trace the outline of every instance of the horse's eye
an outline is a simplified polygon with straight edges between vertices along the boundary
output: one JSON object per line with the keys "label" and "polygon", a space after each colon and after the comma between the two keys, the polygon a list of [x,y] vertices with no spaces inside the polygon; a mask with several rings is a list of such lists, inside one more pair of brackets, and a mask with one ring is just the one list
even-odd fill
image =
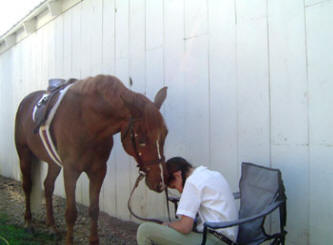
{"label": "horse's eye", "polygon": [[146,138],[145,137],[141,137],[138,139],[138,143],[140,147],[145,147],[146,145]]}

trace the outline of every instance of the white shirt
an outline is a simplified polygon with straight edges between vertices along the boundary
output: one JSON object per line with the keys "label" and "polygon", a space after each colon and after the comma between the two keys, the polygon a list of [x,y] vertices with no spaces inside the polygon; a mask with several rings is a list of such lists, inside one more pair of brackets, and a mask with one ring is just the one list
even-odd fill
{"label": "white shirt", "polygon": [[[192,174],[187,179],[183,191],[181,195],[177,211],[177,215],[184,215],[195,219],[197,212],[199,215],[199,221],[197,227],[197,231],[203,231],[203,223],[207,221],[212,222],[230,221],[238,219],[238,213],[236,209],[236,205],[229,185],[221,173],[210,170],[202,165],[193,170]],[[217,230],[221,233],[233,241],[237,241],[238,230],[238,226],[234,226],[227,228]]]}

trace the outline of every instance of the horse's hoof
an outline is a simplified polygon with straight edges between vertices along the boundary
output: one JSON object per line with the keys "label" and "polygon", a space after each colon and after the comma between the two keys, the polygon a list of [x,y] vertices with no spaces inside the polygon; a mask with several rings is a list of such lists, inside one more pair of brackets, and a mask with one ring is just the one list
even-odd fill
{"label": "horse's hoof", "polygon": [[89,243],[91,245],[99,245],[99,239],[95,240],[90,240]]}
{"label": "horse's hoof", "polygon": [[53,226],[50,226],[51,230],[51,233],[54,234],[59,234],[60,233],[56,226],[55,225],[51,225]]}
{"label": "horse's hoof", "polygon": [[31,234],[34,234],[35,232],[34,228],[32,226],[28,226],[24,228],[25,231]]}
{"label": "horse's hoof", "polygon": [[68,235],[66,235],[66,240],[65,244],[68,245],[72,245],[73,243],[73,237],[68,237]]}
{"label": "horse's hoof", "polygon": [[52,240],[56,241],[60,241],[62,237],[61,233],[53,233],[52,235],[51,233]]}

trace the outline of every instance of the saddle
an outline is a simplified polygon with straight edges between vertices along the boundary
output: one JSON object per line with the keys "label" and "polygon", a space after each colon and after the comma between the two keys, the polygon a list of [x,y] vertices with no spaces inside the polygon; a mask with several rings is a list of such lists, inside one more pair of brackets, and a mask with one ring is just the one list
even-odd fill
{"label": "saddle", "polygon": [[36,134],[38,133],[39,129],[45,122],[51,109],[52,108],[54,103],[52,103],[54,98],[58,95],[61,90],[70,84],[74,83],[77,79],[72,78],[68,80],[67,81],[63,79],[50,79],[49,81],[49,85],[46,91],[46,92],[41,99],[40,99],[35,107],[34,118],[35,126],[33,131],[35,135]]}

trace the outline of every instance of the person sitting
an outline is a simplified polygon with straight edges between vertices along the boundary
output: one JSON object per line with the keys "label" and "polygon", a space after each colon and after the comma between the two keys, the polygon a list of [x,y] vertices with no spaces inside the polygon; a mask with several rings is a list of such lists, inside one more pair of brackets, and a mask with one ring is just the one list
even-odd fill
{"label": "person sitting", "polygon": [[[181,245],[190,244],[200,244],[202,239],[203,223],[207,221],[214,222],[229,221],[238,219],[238,213],[236,208],[236,204],[229,185],[221,173],[207,169],[207,167],[201,166],[194,168],[188,161],[181,157],[175,157],[170,159],[166,162],[166,166],[169,176],[167,183],[169,188],[178,190],[181,194],[178,207],[176,214],[181,219],[168,223],[159,224],[147,222],[140,225],[137,232],[137,241],[139,245],[168,245],[177,244]],[[218,238],[219,232],[235,242],[238,234],[238,226],[217,230],[218,234],[208,233],[206,244],[226,244]]]}

